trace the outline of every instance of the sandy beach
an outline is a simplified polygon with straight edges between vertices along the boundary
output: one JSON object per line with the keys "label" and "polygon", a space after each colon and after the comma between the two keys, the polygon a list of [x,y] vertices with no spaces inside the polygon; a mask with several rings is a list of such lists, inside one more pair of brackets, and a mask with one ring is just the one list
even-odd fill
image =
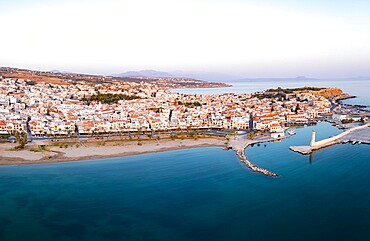
{"label": "sandy beach", "polygon": [[81,160],[89,160],[103,158],[124,156],[165,151],[191,148],[213,146],[225,146],[225,138],[217,137],[209,137],[205,138],[200,138],[196,140],[192,139],[186,139],[182,140],[178,139],[174,140],[169,139],[153,140],[142,140],[139,146],[137,141],[122,141],[118,140],[102,142],[96,141],[80,143],[76,142],[64,143],[66,144],[45,142],[46,149],[45,151],[35,152],[34,149],[38,147],[37,143],[29,143],[24,150],[15,151],[14,148],[17,145],[13,143],[0,143],[0,165],[36,164],[45,163],[61,162]]}

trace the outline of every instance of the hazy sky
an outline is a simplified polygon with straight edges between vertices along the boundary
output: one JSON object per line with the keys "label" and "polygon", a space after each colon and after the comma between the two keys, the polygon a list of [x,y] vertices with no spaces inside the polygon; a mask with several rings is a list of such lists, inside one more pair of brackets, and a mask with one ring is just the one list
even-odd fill
{"label": "hazy sky", "polygon": [[56,69],[88,73],[118,73],[130,70],[153,69],[164,71],[179,70],[214,71],[250,77],[268,77],[305,75],[315,77],[340,77],[370,75],[370,1],[350,0],[313,0],[307,1],[279,0],[197,0],[163,0],[91,1],[77,0],[73,1],[19,0],[0,1],[0,66],[10,66],[44,70]]}

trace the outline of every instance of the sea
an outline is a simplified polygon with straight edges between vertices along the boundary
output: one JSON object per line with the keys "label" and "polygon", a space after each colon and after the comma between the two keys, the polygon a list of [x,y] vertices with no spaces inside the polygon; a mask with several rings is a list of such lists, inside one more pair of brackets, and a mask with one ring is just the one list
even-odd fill
{"label": "sea", "polygon": [[256,81],[251,79],[250,81],[236,82],[228,82],[232,85],[230,87],[214,88],[208,88],[204,89],[200,88],[176,89],[172,89],[171,91],[176,93],[191,94],[215,94],[234,93],[238,94],[247,93],[252,93],[278,87],[287,88],[294,88],[307,86],[328,87],[337,87],[342,89],[346,93],[356,96],[356,98],[350,99],[343,101],[345,104],[370,106],[370,80],[351,80],[353,81],[345,80],[330,81],[328,80],[289,80],[285,81],[263,80]]}
{"label": "sea", "polygon": [[309,145],[312,130],[316,130],[316,139],[320,140],[337,134],[343,131],[325,122],[321,122],[314,126],[309,126],[293,129],[297,134],[282,141],[257,144],[246,149],[246,156],[252,163],[279,174],[279,177],[268,177],[252,171],[239,161],[235,152],[218,147],[206,147],[104,159],[47,164],[0,166],[0,241],[86,240],[107,241],[113,240],[166,241],[199,241],[280,240],[285,241],[370,240],[370,145],[358,144],[345,144],[333,146],[316,152],[312,155],[302,155],[289,150],[290,145]]}

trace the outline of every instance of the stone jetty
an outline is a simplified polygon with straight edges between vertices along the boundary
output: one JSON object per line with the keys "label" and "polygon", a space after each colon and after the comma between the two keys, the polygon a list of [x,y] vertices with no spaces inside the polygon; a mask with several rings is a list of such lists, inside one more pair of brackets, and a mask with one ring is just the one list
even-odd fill
{"label": "stone jetty", "polygon": [[267,176],[278,176],[278,174],[272,172],[266,169],[256,166],[248,160],[245,154],[245,150],[249,145],[276,140],[277,139],[273,139],[269,138],[268,139],[256,140],[242,139],[232,140],[230,145],[229,145],[236,153],[241,162],[243,162],[247,167],[256,172],[262,173],[263,174]]}
{"label": "stone jetty", "polygon": [[352,128],[337,135],[323,140],[317,141],[315,139],[315,132],[313,131],[310,146],[290,146],[290,150],[306,155],[311,153],[316,150],[322,149],[333,145],[351,142],[353,143],[357,143],[370,144],[370,123],[360,126]]}

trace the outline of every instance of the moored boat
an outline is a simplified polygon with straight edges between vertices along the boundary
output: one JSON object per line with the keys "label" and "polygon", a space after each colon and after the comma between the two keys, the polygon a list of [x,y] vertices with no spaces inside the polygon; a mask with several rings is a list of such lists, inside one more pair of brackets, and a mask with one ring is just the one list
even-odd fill
{"label": "moored boat", "polygon": [[295,135],[297,133],[292,130],[290,130],[286,132],[290,135]]}

